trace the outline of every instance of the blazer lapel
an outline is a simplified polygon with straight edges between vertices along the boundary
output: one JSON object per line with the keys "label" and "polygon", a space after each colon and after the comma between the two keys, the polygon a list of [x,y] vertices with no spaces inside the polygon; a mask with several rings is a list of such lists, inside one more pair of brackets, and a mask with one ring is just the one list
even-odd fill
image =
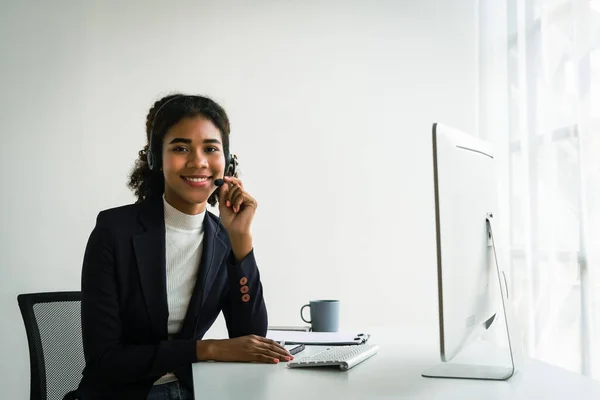
{"label": "blazer lapel", "polygon": [[154,331],[161,337],[167,338],[168,334],[168,310],[166,286],[165,230],[162,197],[146,201],[139,215],[139,220],[146,230],[133,238],[133,245],[144,297]]}
{"label": "blazer lapel", "polygon": [[183,338],[195,337],[197,324],[201,309],[213,285],[227,251],[227,247],[222,237],[226,233],[220,228],[207,211],[204,221],[204,232],[203,249],[196,282],[189,304],[180,336]]}

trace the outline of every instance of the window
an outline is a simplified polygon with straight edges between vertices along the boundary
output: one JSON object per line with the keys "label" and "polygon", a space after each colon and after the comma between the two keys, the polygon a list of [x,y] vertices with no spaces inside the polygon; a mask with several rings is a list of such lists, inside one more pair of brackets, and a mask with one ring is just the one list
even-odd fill
{"label": "window", "polygon": [[[523,335],[522,342],[528,355],[559,366],[600,379],[600,0],[506,0],[504,6],[505,23],[501,30],[505,37],[506,67],[501,76],[506,82],[506,128],[495,142],[506,148],[507,160],[502,171],[508,182],[508,235],[511,285],[517,315]],[[485,21],[480,21],[481,29],[495,29]],[[497,37],[498,32],[487,32],[482,37]],[[497,18],[498,14],[488,13],[484,18]]]}

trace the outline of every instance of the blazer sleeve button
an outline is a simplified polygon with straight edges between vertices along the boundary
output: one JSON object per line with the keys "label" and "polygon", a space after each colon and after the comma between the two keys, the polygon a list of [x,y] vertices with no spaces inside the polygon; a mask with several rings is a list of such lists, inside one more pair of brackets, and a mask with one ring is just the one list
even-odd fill
{"label": "blazer sleeve button", "polygon": [[242,277],[239,282],[241,286],[242,285],[246,285],[247,281],[248,281],[246,277]]}
{"label": "blazer sleeve button", "polygon": [[242,286],[240,289],[241,293],[243,294],[248,293],[249,289],[249,287],[247,286]]}
{"label": "blazer sleeve button", "polygon": [[244,294],[242,297],[242,301],[244,302],[248,302],[250,300],[250,296],[248,294]]}

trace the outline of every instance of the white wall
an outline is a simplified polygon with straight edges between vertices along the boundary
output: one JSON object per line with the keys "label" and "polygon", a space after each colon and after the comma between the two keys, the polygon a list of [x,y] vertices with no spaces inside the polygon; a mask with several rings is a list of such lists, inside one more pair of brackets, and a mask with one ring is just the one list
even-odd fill
{"label": "white wall", "polygon": [[482,138],[492,143],[494,147],[494,156],[496,164],[496,178],[498,182],[498,195],[497,244],[499,265],[503,267],[509,283],[512,279],[512,272],[510,256],[510,240],[509,236],[510,228],[510,185],[508,172],[510,159],[509,148],[506,144],[506,138],[509,134],[509,115],[508,111],[509,98],[507,81],[508,77],[507,8],[507,2],[492,0],[479,0],[479,67],[479,104],[480,110],[479,133]]}
{"label": "white wall", "polygon": [[[143,140],[146,114],[154,100],[172,90],[208,94],[224,104],[232,121],[232,150],[240,156],[246,186],[260,202],[253,230],[272,324],[299,324],[298,308],[311,298],[339,298],[342,302],[342,327],[380,325],[387,322],[432,327],[432,340],[437,336],[431,153],[431,124],[438,120],[475,133],[477,126],[477,13],[475,0],[353,1],[255,1],[119,2],[38,2],[13,0],[0,4],[0,103],[1,220],[0,279],[2,328],[0,381],[6,398],[28,397],[28,357],[25,334],[16,301],[17,293],[79,289],[81,258],[98,211],[135,200],[124,183]],[[211,334],[222,332],[221,324]]]}

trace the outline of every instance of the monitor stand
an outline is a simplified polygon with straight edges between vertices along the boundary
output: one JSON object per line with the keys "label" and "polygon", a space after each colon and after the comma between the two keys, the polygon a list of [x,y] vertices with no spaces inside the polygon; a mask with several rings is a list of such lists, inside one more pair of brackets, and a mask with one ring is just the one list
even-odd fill
{"label": "monitor stand", "polygon": [[[512,377],[515,372],[515,364],[514,355],[508,321],[507,310],[503,293],[501,279],[501,272],[499,268],[493,236],[491,220],[494,216],[490,214],[486,217],[486,224],[488,232],[488,238],[491,242],[494,254],[494,258],[497,274],[497,280],[499,285],[505,324],[507,340],[508,340],[508,350],[510,354],[511,366],[493,366],[487,365],[465,364],[446,362],[437,365],[422,373],[422,377],[435,378],[466,379],[487,380],[507,380]],[[507,298],[508,300],[508,288],[506,285]]]}

